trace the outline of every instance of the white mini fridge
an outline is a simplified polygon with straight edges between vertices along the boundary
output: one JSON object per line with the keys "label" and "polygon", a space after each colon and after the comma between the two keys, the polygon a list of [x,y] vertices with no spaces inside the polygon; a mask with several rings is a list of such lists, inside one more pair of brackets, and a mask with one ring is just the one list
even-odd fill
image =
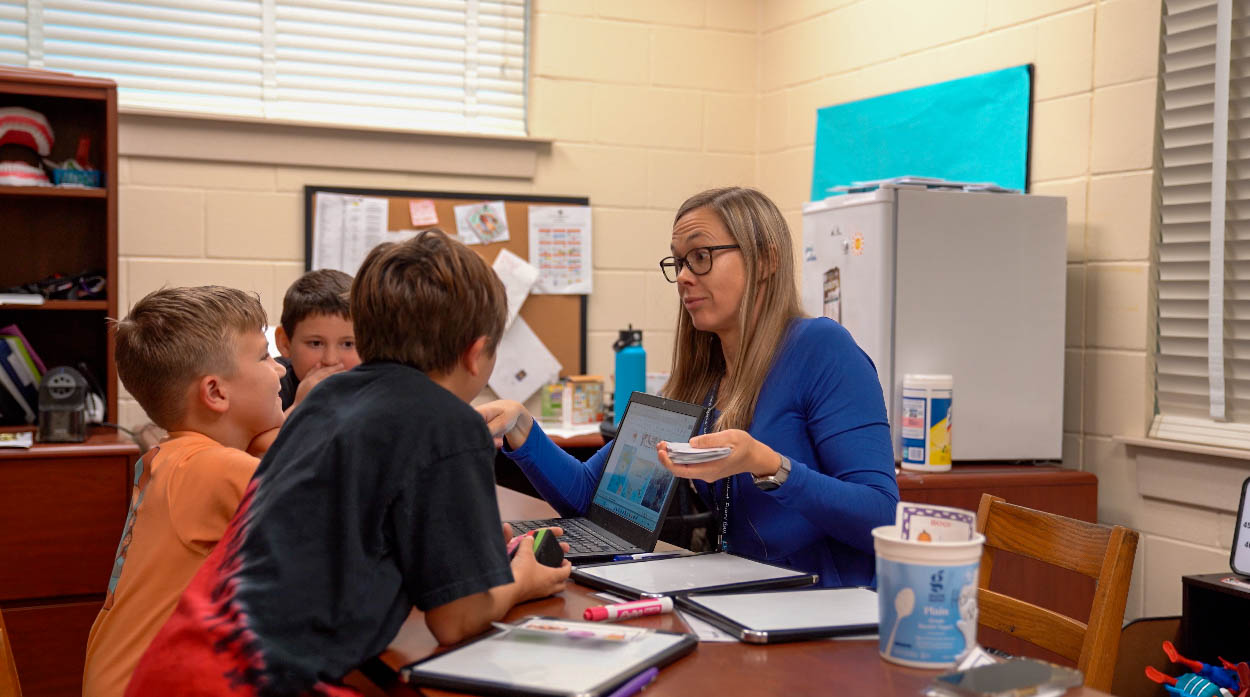
{"label": "white mini fridge", "polygon": [[953,375],[952,458],[958,461],[1041,461],[1062,459],[1066,266],[1066,200],[1061,197],[885,186],[874,191],[837,196],[807,204],[803,211],[803,303],[807,314],[831,317],[844,325],[875,364],[883,388],[897,460],[901,456],[898,419],[905,373],[949,374]]}

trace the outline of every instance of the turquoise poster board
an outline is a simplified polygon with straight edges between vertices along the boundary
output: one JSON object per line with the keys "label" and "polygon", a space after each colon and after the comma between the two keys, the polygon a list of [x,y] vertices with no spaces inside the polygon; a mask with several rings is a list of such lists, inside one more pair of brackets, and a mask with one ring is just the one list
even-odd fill
{"label": "turquoise poster board", "polygon": [[811,200],[821,200],[832,194],[828,188],[866,181],[909,175],[973,182],[992,182],[1002,187],[1024,191],[1027,184],[1032,65],[1025,65],[818,109]]}

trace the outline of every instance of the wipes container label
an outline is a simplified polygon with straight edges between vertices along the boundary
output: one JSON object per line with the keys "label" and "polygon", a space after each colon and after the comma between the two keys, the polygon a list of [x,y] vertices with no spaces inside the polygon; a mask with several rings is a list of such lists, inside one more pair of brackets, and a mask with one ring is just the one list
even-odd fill
{"label": "wipes container label", "polygon": [[952,402],[950,390],[933,390],[934,394],[930,401],[928,429],[928,458],[925,464],[936,465],[951,465],[951,406]]}
{"label": "wipes container label", "polygon": [[978,563],[934,566],[893,561],[877,555],[878,594],[880,615],[879,650],[883,657],[903,664],[921,667],[939,667],[952,665],[965,648],[975,644],[977,628],[977,585]]}

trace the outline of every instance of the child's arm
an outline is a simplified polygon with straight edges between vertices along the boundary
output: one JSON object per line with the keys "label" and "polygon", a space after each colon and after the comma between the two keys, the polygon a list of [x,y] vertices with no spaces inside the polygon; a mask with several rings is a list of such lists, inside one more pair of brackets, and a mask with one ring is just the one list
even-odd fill
{"label": "child's arm", "polygon": [[531,545],[521,544],[510,566],[515,582],[492,588],[488,591],[463,597],[443,605],[432,608],[425,613],[426,624],[440,644],[453,644],[486,630],[493,621],[501,620],[513,606],[524,601],[545,597],[563,590],[571,572],[571,563],[566,559],[560,568],[547,567],[537,562]]}

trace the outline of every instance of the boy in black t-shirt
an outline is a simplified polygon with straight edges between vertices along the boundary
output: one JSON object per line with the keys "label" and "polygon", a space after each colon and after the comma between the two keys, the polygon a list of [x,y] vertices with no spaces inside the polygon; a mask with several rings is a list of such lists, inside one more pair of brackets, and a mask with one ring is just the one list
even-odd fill
{"label": "boy in black t-shirt", "polygon": [[505,320],[505,294],[498,278],[477,254],[435,229],[402,244],[381,244],[368,255],[352,286],[351,307],[362,366],[324,379],[317,396],[294,412],[261,463],[227,531],[183,595],[175,611],[141,659],[126,695],[356,695],[339,681],[350,670],[387,647],[414,605],[425,612],[426,624],[441,643],[453,643],[482,631],[518,602],[560,592],[571,570],[567,561],[558,569],[538,565],[528,544],[508,563],[493,486],[494,443],[480,416],[468,404],[490,376]]}

